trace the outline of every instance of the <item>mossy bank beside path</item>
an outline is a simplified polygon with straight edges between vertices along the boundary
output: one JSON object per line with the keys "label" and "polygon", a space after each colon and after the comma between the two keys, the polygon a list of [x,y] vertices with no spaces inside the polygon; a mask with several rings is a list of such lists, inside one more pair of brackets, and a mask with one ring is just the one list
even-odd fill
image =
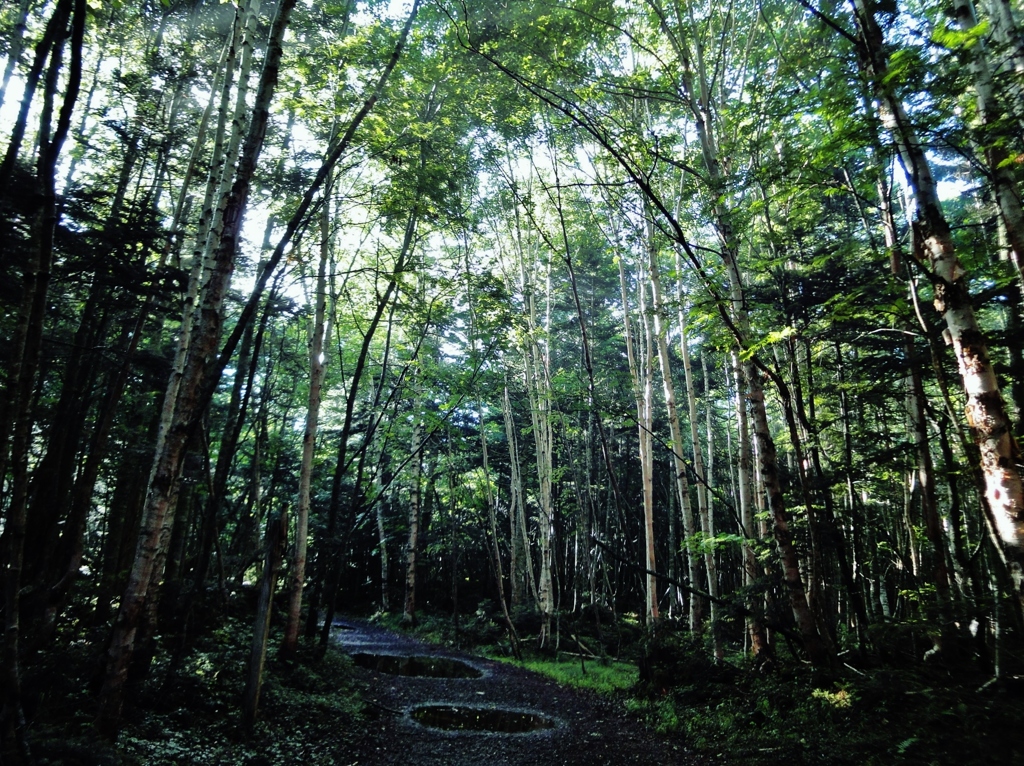
{"label": "mossy bank beside path", "polygon": [[[498,765],[581,764],[706,764],[711,762],[687,751],[681,742],[672,742],[649,731],[627,712],[621,702],[588,692],[562,687],[543,676],[511,664],[481,658],[434,646],[363,621],[344,619],[335,636],[343,649],[353,655],[380,655],[434,657],[461,660],[481,672],[479,678],[449,678],[397,675],[362,666],[356,669],[357,677],[365,687],[367,706],[364,735],[356,740],[351,764],[456,765],[477,764]],[[422,725],[412,715],[422,705],[440,705],[471,709],[512,711],[512,722],[522,721],[522,714],[547,717],[554,725],[525,733],[504,733],[488,731],[443,730]]]}

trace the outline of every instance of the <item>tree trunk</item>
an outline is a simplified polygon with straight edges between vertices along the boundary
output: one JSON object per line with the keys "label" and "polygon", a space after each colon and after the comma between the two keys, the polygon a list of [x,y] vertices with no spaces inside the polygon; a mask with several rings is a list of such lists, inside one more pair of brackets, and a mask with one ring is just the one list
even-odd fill
{"label": "tree trunk", "polygon": [[[222,214],[232,179],[233,165],[228,158],[227,144],[230,140],[229,130],[237,135],[242,131],[246,110],[243,101],[241,113],[233,113],[231,105],[231,93],[237,77],[238,59],[237,49],[240,42],[244,17],[243,10],[235,6],[233,22],[223,57],[223,72],[215,74],[214,82],[220,84],[219,100],[217,106],[218,120],[214,132],[203,200],[200,210],[200,216],[192,244],[192,270],[194,275],[203,263],[210,259],[216,244],[213,234],[217,222]],[[200,147],[196,144],[194,150]]]}
{"label": "tree trunk", "polygon": [[[328,198],[322,202],[320,234],[320,256],[316,280],[314,316],[309,343],[309,386],[300,471],[294,545],[288,573],[290,583],[287,618],[282,647],[285,656],[292,656],[297,648],[303,588],[305,580],[310,502],[310,490],[321,400],[321,394],[325,373],[325,349],[330,339],[330,325],[325,329],[325,314],[327,310],[327,269],[331,262],[330,219],[331,206]],[[330,179],[324,189],[330,189]]]}
{"label": "tree trunk", "polygon": [[257,613],[251,645],[246,684],[242,704],[243,727],[250,732],[256,720],[262,683],[263,672],[267,651],[275,588],[287,541],[287,514],[283,512],[268,521],[266,539],[266,555],[260,582],[260,589],[257,607]]}
{"label": "tree trunk", "polygon": [[[701,519],[707,515],[707,491],[702,451],[698,434],[696,401],[689,350],[682,281],[678,285],[680,336],[680,353],[683,364],[684,382],[687,398],[691,442],[694,456],[694,471],[697,482],[698,513]],[[693,586],[700,581],[699,561],[697,557],[697,551],[691,547],[696,533],[696,524],[691,507],[688,502],[683,511],[685,532],[690,544],[686,548],[690,581]],[[690,607],[690,630],[699,630],[703,620],[700,598],[693,593],[689,594]],[[681,262],[677,259],[676,263],[677,271],[681,270]]]}
{"label": "tree trunk", "polygon": [[[58,62],[72,9],[77,0],[59,0],[55,6],[42,35],[34,49],[33,62],[26,76],[23,96],[0,169],[0,199],[4,198],[7,194],[28,125],[29,114],[34,96],[48,59]],[[40,138],[40,145],[49,138],[50,126],[46,125],[44,134],[47,138]],[[43,98],[52,100],[52,93]],[[58,50],[55,55],[53,48],[56,43]],[[0,251],[0,259],[6,254]],[[51,71],[55,67],[51,63]],[[79,84],[74,85],[76,91]]]}
{"label": "tree trunk", "polygon": [[[536,599],[536,587],[533,577],[533,566],[524,509],[522,476],[520,467],[518,441],[507,382],[503,389],[502,405],[506,437],[509,449],[510,473],[510,519],[511,561],[510,565],[511,599],[513,607],[521,605],[525,595],[533,592]],[[522,593],[525,586],[526,594]]]}
{"label": "tree trunk", "polygon": [[4,432],[0,442],[0,479],[4,476],[10,448],[11,494],[0,544],[2,554],[4,598],[3,691],[0,712],[0,761],[16,752],[28,762],[31,758],[21,694],[21,600],[33,423],[31,411],[42,351],[44,322],[54,249],[56,221],[56,166],[68,132],[81,81],[82,51],[86,19],[86,0],[75,0],[71,19],[70,62],[65,93],[55,126],[51,124],[63,53],[63,40],[51,49],[40,119],[36,184],[38,204],[32,230],[33,247],[24,271],[23,292],[15,330],[13,364],[9,379],[11,392],[3,403],[0,425]]}
{"label": "tree trunk", "polygon": [[[691,587],[695,587],[695,576],[699,573],[693,553],[689,547],[693,543],[695,528],[685,458],[683,431],[680,422],[672,373],[668,342],[668,326],[654,236],[654,221],[648,220],[647,241],[649,280],[651,285],[654,332],[671,439],[672,460],[676,491],[682,515],[687,545],[686,549]],[[700,617],[699,600],[692,592],[689,596],[690,609],[689,614],[691,631],[700,629]],[[653,558],[647,568],[654,569]],[[703,487],[698,485],[698,498]],[[700,454],[698,445],[695,454]],[[698,483],[702,477],[698,472]]]}
{"label": "tree trunk", "polygon": [[713,409],[709,371],[707,363],[707,353],[704,349],[701,354],[702,369],[705,389],[707,448],[708,461],[706,479],[705,507],[701,515],[702,526],[706,538],[705,545],[705,565],[707,573],[708,592],[711,597],[711,615],[714,655],[717,662],[724,662],[724,647],[721,636],[722,625],[719,624],[719,585],[715,543],[716,529],[714,521],[712,497],[714,445],[713,440]]}
{"label": "tree trunk", "polygon": [[953,346],[967,399],[967,421],[980,453],[985,500],[1019,588],[1024,571],[1024,490],[1019,467],[1022,461],[988,352],[987,342],[976,319],[968,288],[967,274],[957,257],[949,226],[939,201],[936,184],[922,144],[889,78],[888,59],[882,33],[866,0],[853,0],[862,52],[861,66],[873,84],[877,108],[883,125],[893,137],[915,201],[915,259],[934,276],[934,307],[945,322],[947,342]]}
{"label": "tree trunk", "polygon": [[[800,562],[790,527],[790,518],[780,480],[777,450],[772,436],[760,374],[761,370],[755,358],[743,349],[743,372],[748,388],[753,431],[756,440],[760,475],[774,521],[774,533],[790,607],[811,663],[819,670],[831,673],[835,660],[833,649],[819,633],[809,605],[800,570]],[[663,26],[676,50],[682,69],[683,84],[701,149],[709,190],[716,201],[713,212],[716,230],[721,246],[720,252],[728,281],[730,306],[725,317],[731,325],[741,346],[745,346],[751,339],[749,316],[739,261],[739,249],[727,200],[726,180],[722,173],[717,142],[712,123],[713,113],[707,75],[699,58],[696,73],[684,38],[672,33],[657,0],[648,0],[658,12]]]}
{"label": "tree trunk", "polygon": [[[647,355],[640,360],[644,364],[642,373],[637,359],[630,317],[631,312],[623,263],[620,258],[618,262],[620,288],[623,310],[624,334],[627,352],[627,357],[637,414],[639,454],[643,503],[643,540],[644,550],[643,563],[645,574],[644,585],[645,617],[649,625],[658,618],[657,584],[656,579],[653,519],[652,430],[652,379],[653,367],[651,333],[646,318],[644,320],[646,347]],[[640,302],[639,309],[641,316],[645,317],[645,295],[646,289],[641,278],[639,292]]]}
{"label": "tree trunk", "polygon": [[204,242],[196,242],[196,253],[200,252],[199,246],[204,245],[202,260],[207,260],[212,254],[220,241],[230,201],[229,194],[247,122],[249,83],[253,60],[253,51],[256,26],[260,12],[261,0],[249,0],[238,9],[234,33],[241,49],[238,55],[237,75],[225,79],[222,110],[227,111],[227,99],[232,81],[236,82],[235,101],[229,120],[230,130],[222,153],[217,153],[214,157],[219,173],[213,197],[216,207],[213,212],[209,233]]}
{"label": "tree trunk", "polygon": [[943,649],[954,652],[954,647],[948,645],[951,639],[955,639],[955,630],[951,590],[947,562],[947,549],[936,496],[935,475],[927,431],[924,385],[912,343],[909,339],[904,342],[909,366],[907,385],[907,406],[910,429],[917,454],[917,464],[916,477],[920,495],[920,503],[925,533],[932,547],[932,569],[930,579],[935,586],[939,612]]}
{"label": "tree trunk", "polygon": [[488,509],[488,529],[491,543],[499,601],[514,657],[521,662],[522,656],[519,643],[519,639],[510,615],[505,595],[503,566],[499,542],[496,515],[496,502],[491,484],[488,456],[488,449],[482,405],[478,404],[477,410],[480,433],[482,465],[484,476],[485,493]]}
{"label": "tree trunk", "polygon": [[87,352],[104,344],[108,313],[99,307],[109,299],[106,290],[99,287],[100,277],[94,277],[62,376],[61,393],[55,409],[44,452],[32,474],[31,500],[26,527],[26,549],[29,553],[30,564],[24,573],[35,596],[25,601],[26,614],[31,615],[38,637],[49,634],[42,617],[46,592],[57,576],[54,572],[61,567],[56,558],[58,540],[69,519],[71,497],[81,444],[84,440],[87,416],[98,374],[96,355]]}
{"label": "tree trunk", "polygon": [[[214,294],[220,289],[208,275],[220,271],[215,251],[222,245],[210,232],[214,206],[225,211],[231,203],[230,186],[234,163],[228,161],[223,144],[229,120],[234,134],[241,136],[245,124],[244,111],[229,113],[229,97],[236,67],[235,43],[241,34],[242,14],[236,9],[221,97],[220,114],[202,214],[194,246],[189,282],[171,376],[164,398],[157,438],[156,454],[160,454],[177,418],[182,400],[192,399],[181,413],[186,430],[180,461],[189,453],[189,440],[207,404],[201,386],[197,381],[195,392],[183,394],[194,336],[204,334],[204,311],[209,317],[219,313],[222,299]],[[149,567],[151,580],[142,590],[156,594],[164,577],[165,560],[174,526],[180,475],[170,481],[154,537],[161,541],[153,553],[153,564]],[[141,611],[140,626],[134,642],[141,651],[136,654],[138,675],[144,675],[152,656],[152,643],[159,611],[158,596],[147,599]],[[218,344],[222,317],[218,317],[217,335],[206,354],[213,355]],[[201,377],[211,376],[209,361],[203,360]],[[214,312],[209,312],[208,299],[219,306]],[[195,338],[200,350],[205,341]],[[233,254],[227,256],[233,270]],[[223,291],[231,280],[228,274]]]}
{"label": "tree trunk", "polygon": [[205,289],[195,338],[188,343],[185,364],[180,375],[180,384],[169,386],[168,395],[174,398],[164,407],[173,413],[173,421],[162,427],[150,479],[146,508],[134,564],[110,639],[96,725],[107,736],[115,736],[119,728],[128,669],[132,659],[136,635],[147,600],[156,596],[149,591],[166,556],[166,535],[173,517],[171,502],[176,492],[187,442],[200,413],[201,391],[208,371],[215,359],[221,333],[223,302],[234,266],[252,179],[263,145],[272,97],[276,88],[284,34],[296,0],[282,0],[273,27],[249,131],[224,218],[224,229]]}
{"label": "tree trunk", "polygon": [[28,14],[31,0],[20,0],[17,18],[13,28],[13,35],[6,54],[7,60],[0,84],[0,109],[4,103],[8,86],[14,71],[18,64],[25,46],[25,34],[27,27]]}
{"label": "tree trunk", "polygon": [[[73,487],[67,524],[61,534],[57,557],[59,578],[50,587],[47,597],[46,613],[43,622],[50,631],[55,624],[58,613],[64,604],[79,573],[84,552],[86,525],[99,472],[105,455],[109,437],[121,399],[127,384],[132,360],[143,332],[149,305],[148,300],[140,310],[124,353],[124,359],[110,382],[99,411],[84,464],[80,469]],[[98,603],[104,599],[100,595]]]}
{"label": "tree trunk", "polygon": [[417,573],[417,559],[421,503],[422,458],[420,454],[421,444],[421,423],[416,413],[413,429],[411,448],[412,460],[411,481],[409,498],[408,537],[406,552],[405,598],[403,612],[403,623],[415,625]]}
{"label": "tree trunk", "polygon": [[537,594],[542,623],[538,643],[541,648],[546,647],[550,639],[551,621],[554,610],[554,600],[552,574],[554,515],[552,492],[552,471],[553,445],[550,380],[548,376],[549,346],[545,341],[543,349],[537,340],[532,340],[528,349],[526,360],[526,383],[531,402],[531,419],[533,427],[538,478],[538,542],[540,565],[537,583]]}
{"label": "tree trunk", "polygon": [[1020,126],[1024,124],[1024,87],[1019,80],[1024,73],[1024,40],[1016,20],[1012,3],[1008,0],[983,0],[992,29],[992,40],[999,53],[1000,65],[996,74],[1001,81],[1012,112],[1018,123],[1018,137],[1020,134]]}
{"label": "tree trunk", "polygon": [[653,405],[654,347],[653,331],[646,303],[646,288],[641,279],[639,307],[644,332],[642,416],[639,425],[639,430],[644,516],[644,560],[646,571],[646,615],[648,627],[652,627],[660,617],[659,610],[658,584],[656,574],[656,552],[654,514],[654,436]]}
{"label": "tree trunk", "polygon": [[[752,453],[747,413],[746,386],[738,352],[733,349],[731,359],[736,382],[737,448],[736,466],[737,470],[737,496],[743,537],[744,586],[751,587],[759,580],[760,572],[753,544],[760,536],[755,524],[751,493]],[[749,604],[750,612],[746,619],[751,649],[756,663],[759,667],[773,659],[772,652],[763,624],[756,615],[759,606],[752,598]]]}
{"label": "tree trunk", "polygon": [[[348,442],[354,422],[356,403],[370,354],[372,341],[387,309],[391,304],[396,292],[400,276],[408,270],[415,243],[419,214],[418,206],[414,206],[407,218],[402,245],[392,272],[388,277],[385,289],[378,297],[374,313],[364,333],[355,365],[348,383],[345,409],[339,441],[331,494],[327,515],[326,544],[331,550],[325,550],[324,579],[328,615],[333,613],[336,584],[340,582],[340,563],[337,556],[338,542],[338,516],[342,498],[342,480],[348,467]],[[329,632],[329,620],[322,626],[321,643],[326,642]],[[408,32],[410,20],[405,28]]]}
{"label": "tree trunk", "polygon": [[[390,557],[388,548],[389,540],[385,515],[385,504],[383,499],[378,498],[376,502],[376,511],[375,515],[377,528],[381,583],[380,611],[385,614],[391,612],[390,585]],[[378,496],[380,491],[379,480],[378,478]]]}
{"label": "tree trunk", "polygon": [[[981,130],[981,143],[1009,248],[1009,256],[1017,272],[1018,286],[1024,295],[1024,217],[1017,180],[1014,171],[1015,163],[1006,146],[1010,137],[1000,126],[1003,109],[996,91],[987,43],[984,36],[979,36],[968,51]],[[961,29],[969,32],[977,27],[978,21],[973,0],[953,0],[954,14]]]}

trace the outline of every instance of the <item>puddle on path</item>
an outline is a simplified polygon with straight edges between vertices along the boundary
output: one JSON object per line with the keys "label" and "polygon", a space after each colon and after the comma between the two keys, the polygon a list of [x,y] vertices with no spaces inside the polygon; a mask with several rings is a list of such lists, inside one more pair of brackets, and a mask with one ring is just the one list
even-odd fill
{"label": "puddle on path", "polygon": [[411,712],[411,717],[422,725],[446,730],[463,731],[483,731],[505,733],[515,733],[532,732],[555,727],[553,720],[542,715],[520,711],[453,705],[434,704],[416,707]]}
{"label": "puddle on path", "polygon": [[484,674],[467,663],[447,658],[424,656],[405,656],[363,653],[352,654],[353,663],[361,667],[392,675],[440,678],[479,678]]}
{"label": "puddle on path", "polygon": [[416,707],[410,712],[411,717],[422,725],[433,728],[456,731],[470,731],[512,733],[533,732],[553,728],[556,724],[554,720],[538,714],[511,710],[495,709],[466,706],[434,704]]}

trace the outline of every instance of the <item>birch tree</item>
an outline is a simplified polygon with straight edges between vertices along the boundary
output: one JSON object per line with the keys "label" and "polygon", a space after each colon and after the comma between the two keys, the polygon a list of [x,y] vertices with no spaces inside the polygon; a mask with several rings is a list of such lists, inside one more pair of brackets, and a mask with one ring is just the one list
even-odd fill
{"label": "birch tree", "polygon": [[[692,449],[694,457],[693,468],[697,482],[698,518],[703,519],[707,513],[707,495],[706,476],[703,460],[703,451],[698,433],[697,402],[693,379],[686,319],[686,309],[683,292],[681,261],[676,257],[676,270],[679,275],[678,310],[680,355],[682,360]],[[693,584],[699,581],[699,561],[694,548],[687,546],[687,557],[690,564],[690,580]],[[686,519],[687,510],[684,510],[684,521],[688,542],[696,539],[696,525],[691,508]],[[691,595],[691,630],[699,629],[700,621],[699,601],[695,595]],[[716,618],[713,611],[712,622]]]}
{"label": "birch tree", "polygon": [[418,413],[413,415],[414,421],[411,439],[410,452],[412,456],[412,469],[410,473],[408,531],[406,555],[405,595],[402,619],[405,624],[416,625],[416,602],[418,557],[422,491],[422,427]]}
{"label": "birch tree", "polygon": [[540,562],[537,583],[537,595],[542,622],[537,644],[542,648],[547,647],[551,638],[551,622],[554,611],[554,593],[552,576],[554,520],[554,510],[552,493],[553,463],[552,393],[550,379],[550,265],[544,278],[545,319],[542,326],[538,322],[534,283],[528,273],[525,259],[520,259],[520,276],[523,293],[527,304],[527,320],[524,363],[524,381],[529,399],[531,421],[534,437],[538,484],[538,542]]}
{"label": "birch tree", "polygon": [[914,256],[933,278],[934,307],[946,325],[946,337],[956,357],[967,401],[967,421],[980,453],[985,503],[1019,585],[1024,559],[1024,486],[1021,479],[1021,452],[1016,442],[990,358],[986,338],[978,323],[970,296],[968,274],[960,262],[938,194],[930,163],[916,129],[889,76],[889,63],[883,34],[872,9],[862,0],[853,0],[861,67],[873,87],[879,118],[895,144],[900,161],[905,169],[914,203]]}
{"label": "birch tree", "polygon": [[[694,551],[690,548],[696,531],[684,453],[684,438],[677,406],[668,341],[669,325],[663,292],[653,222],[649,220],[647,230],[648,271],[651,289],[654,332],[672,448],[672,460],[677,495],[681,509],[687,546],[686,550],[691,588],[696,586],[699,575],[699,565]],[[689,617],[691,630],[699,630],[701,626],[701,612],[699,599],[692,592],[689,597]],[[683,356],[688,396],[691,391],[688,366],[688,356]],[[699,442],[693,441],[696,456],[700,451]],[[712,602],[712,621],[716,616],[717,607]],[[702,497],[702,486],[698,484],[698,498]],[[706,514],[706,502],[698,506]],[[718,595],[713,588],[709,593],[714,596]],[[697,473],[698,482],[703,478],[701,473]],[[652,561],[648,568],[654,569]],[[695,465],[700,465],[695,457]]]}
{"label": "birch tree", "polygon": [[[296,529],[289,571],[290,587],[283,648],[286,653],[294,653],[297,647],[302,597],[305,581],[306,558],[310,508],[310,491],[323,385],[326,369],[326,350],[330,344],[332,325],[324,317],[334,318],[334,306],[328,307],[328,267],[332,265],[331,206],[329,197],[322,202],[320,222],[320,252],[314,291],[314,307],[309,339],[309,365],[308,396],[302,444],[298,497],[296,507]],[[331,192],[330,177],[325,188],[325,196]]]}
{"label": "birch tree", "polygon": [[168,397],[174,400],[174,406],[164,407],[174,413],[174,420],[162,426],[150,478],[146,506],[135,559],[110,640],[102,689],[100,693],[97,726],[109,737],[119,729],[127,673],[134,651],[134,642],[153,581],[158,578],[158,563],[166,554],[168,518],[177,489],[186,445],[194,426],[201,388],[218,347],[223,320],[223,300],[233,271],[252,179],[262,150],[271,103],[276,88],[283,51],[282,43],[295,0],[282,0],[272,29],[249,130],[223,219],[224,227],[206,282],[200,312],[201,320],[188,344],[180,385],[169,387]]}
{"label": "birch tree", "polygon": [[1019,286],[1024,295],[1024,210],[1021,203],[1019,182],[1014,172],[1014,163],[1011,153],[1015,143],[1017,149],[1024,148],[1010,136],[1004,126],[1008,116],[995,86],[991,57],[985,36],[979,34],[978,20],[973,0],[954,0],[953,9],[959,27],[973,42],[966,52],[974,85],[975,99],[981,131],[981,141],[997,207],[1002,221],[1011,261],[1016,269]]}
{"label": "birch tree", "polygon": [[743,351],[744,376],[748,382],[753,429],[758,445],[761,478],[774,517],[774,534],[794,618],[811,661],[818,668],[829,670],[834,663],[834,651],[819,631],[809,606],[798,554],[793,542],[790,515],[780,481],[777,452],[767,413],[761,375],[765,368],[758,365],[756,358],[747,348],[753,338],[739,257],[738,237],[733,224],[733,213],[728,202],[729,180],[723,172],[714,120],[715,111],[707,68],[699,35],[690,34],[686,8],[680,4],[672,5],[674,14],[670,16],[659,0],[647,0],[676,58],[679,68],[680,93],[697,137],[707,187],[712,199],[712,217],[720,248],[719,252],[726,275],[728,288],[728,306],[720,308]]}
{"label": "birch tree", "polygon": [[[552,489],[554,440],[553,429],[553,397],[550,374],[551,348],[550,322],[551,316],[551,271],[550,254],[544,252],[538,237],[532,235],[523,220],[524,214],[521,205],[528,204],[533,188],[531,178],[521,195],[511,156],[504,158],[510,165],[499,169],[512,196],[511,208],[505,206],[503,219],[512,225],[510,248],[500,250],[505,280],[512,292],[518,293],[523,307],[523,323],[515,330],[519,355],[517,370],[526,392],[534,441],[537,476],[537,572],[526,570],[532,588],[535,581],[537,607],[541,615],[541,627],[537,645],[547,648],[551,640],[551,623],[554,611],[554,588],[552,579],[554,516]],[[512,424],[512,418],[506,415],[506,429]],[[525,510],[526,497],[521,498]],[[543,301],[542,308],[538,307],[539,299]]]}
{"label": "birch tree", "polygon": [[641,482],[643,542],[644,598],[645,616],[650,627],[659,618],[654,533],[653,455],[653,353],[650,328],[646,310],[646,285],[641,271],[637,293],[643,333],[643,345],[635,341],[626,276],[623,261],[619,258],[618,263],[623,316],[623,330],[636,412],[639,459],[641,470]]}

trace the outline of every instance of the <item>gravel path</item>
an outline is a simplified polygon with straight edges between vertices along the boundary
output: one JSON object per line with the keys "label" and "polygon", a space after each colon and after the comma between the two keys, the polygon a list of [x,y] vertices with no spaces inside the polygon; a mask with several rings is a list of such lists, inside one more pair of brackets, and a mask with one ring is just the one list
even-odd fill
{"label": "gravel path", "polygon": [[[337,639],[346,652],[445,657],[465,661],[484,674],[479,678],[458,679],[398,676],[356,667],[357,675],[365,685],[371,706],[364,736],[359,739],[351,763],[363,766],[381,764],[467,766],[478,764],[486,766],[600,764],[678,764],[682,766],[701,766],[710,762],[687,752],[681,744],[657,736],[627,714],[620,702],[583,691],[564,688],[545,677],[510,664],[488,660],[438,647],[356,620],[345,620],[336,632]],[[511,734],[431,729],[416,722],[409,713],[415,706],[434,703],[508,709],[551,717],[555,726],[534,732]]]}

